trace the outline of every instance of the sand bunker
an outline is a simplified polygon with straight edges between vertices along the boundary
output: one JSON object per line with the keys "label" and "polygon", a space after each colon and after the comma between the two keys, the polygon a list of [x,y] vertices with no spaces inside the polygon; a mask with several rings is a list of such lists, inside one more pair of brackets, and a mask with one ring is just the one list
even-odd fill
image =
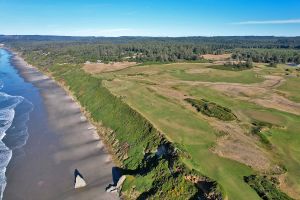
{"label": "sand bunker", "polygon": [[231,58],[231,54],[222,54],[218,55],[210,54],[204,54],[206,55],[202,55],[202,56],[204,59],[217,61],[218,60],[225,60]]}
{"label": "sand bunker", "polygon": [[129,62],[126,61],[122,62],[112,62],[107,64],[103,63],[93,63],[87,62],[85,63],[83,68],[86,72],[94,74],[99,73],[115,71],[123,69],[136,65],[136,62]]}

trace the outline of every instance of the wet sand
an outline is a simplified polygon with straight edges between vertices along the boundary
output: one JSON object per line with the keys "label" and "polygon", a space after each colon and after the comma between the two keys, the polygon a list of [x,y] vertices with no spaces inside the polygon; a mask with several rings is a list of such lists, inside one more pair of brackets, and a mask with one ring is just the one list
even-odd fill
{"label": "wet sand", "polygon": [[[106,186],[112,183],[112,168],[114,165],[110,159],[110,155],[106,152],[105,147],[94,128],[86,119],[80,111],[79,105],[60,87],[51,79],[25,63],[21,58],[14,56],[12,60],[13,65],[17,67],[21,76],[27,81],[33,84],[38,90],[42,98],[42,102],[33,102],[35,108],[30,115],[30,119],[28,123],[29,138],[22,152],[15,152],[6,172],[8,183],[4,195],[4,200],[58,200],[62,199],[77,200],[83,200],[118,199],[117,194],[113,193],[107,193],[105,190]],[[83,176],[87,183],[86,187],[74,190],[74,170],[78,169]]]}

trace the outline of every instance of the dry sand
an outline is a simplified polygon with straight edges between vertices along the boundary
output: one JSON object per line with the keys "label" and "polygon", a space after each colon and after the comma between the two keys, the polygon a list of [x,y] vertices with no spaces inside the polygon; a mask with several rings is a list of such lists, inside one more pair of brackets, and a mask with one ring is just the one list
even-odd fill
{"label": "dry sand", "polygon": [[[104,190],[108,184],[112,183],[112,168],[114,165],[105,149],[104,145],[92,125],[86,119],[80,111],[80,106],[75,103],[69,95],[50,78],[42,74],[37,70],[27,65],[22,60],[15,57],[15,65],[17,64],[20,73],[27,81],[32,83],[39,91],[42,101],[40,102],[35,102],[35,107],[30,117],[28,124],[30,137],[21,156],[15,156],[12,160],[7,171],[8,183],[5,192],[5,196],[4,200],[59,200],[63,199],[74,200],[98,200],[102,199],[109,200],[118,198],[116,193],[108,193]],[[74,190],[74,169],[78,169],[87,183],[86,187]]]}
{"label": "dry sand", "polygon": [[201,56],[205,59],[217,61],[221,60],[225,60],[231,58],[231,54],[222,54],[218,55],[210,54],[206,54]]}

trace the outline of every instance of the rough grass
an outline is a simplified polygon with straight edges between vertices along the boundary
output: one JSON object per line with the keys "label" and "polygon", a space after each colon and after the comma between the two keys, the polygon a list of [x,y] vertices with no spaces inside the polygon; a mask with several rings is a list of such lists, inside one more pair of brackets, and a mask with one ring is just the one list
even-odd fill
{"label": "rough grass", "polygon": [[300,89],[299,85],[300,81],[300,77],[290,77],[292,78],[288,78],[283,85],[281,85],[278,89],[283,92],[287,93],[287,98],[288,98],[293,101],[300,103]]}
{"label": "rough grass", "polygon": [[[123,101],[142,114],[144,119],[151,121],[155,128],[162,132],[169,141],[176,142],[178,147],[184,147],[183,151],[188,155],[182,158],[184,162],[189,168],[197,170],[221,184],[223,193],[230,199],[259,199],[258,195],[249,185],[244,182],[243,177],[254,173],[252,169],[240,163],[217,156],[210,151],[217,138],[215,131],[203,118],[195,113],[161,95],[156,95],[154,91],[147,90],[145,80],[154,84],[164,81],[200,81],[246,83],[257,83],[263,80],[262,75],[271,74],[282,75],[286,73],[279,68],[271,69],[262,67],[261,71],[248,70],[240,71],[225,71],[212,69],[209,73],[189,74],[186,70],[197,68],[204,68],[209,64],[172,64],[166,65],[137,66],[113,73],[107,73],[100,75],[100,79],[92,79],[92,87],[85,88],[87,82],[91,81],[91,77],[81,76],[77,69],[68,70],[64,69],[55,69],[58,78],[65,79],[73,86],[79,97],[85,93],[89,93],[89,98],[81,97],[81,102],[90,105],[89,109],[95,112],[95,117],[107,119],[103,121],[104,125],[114,127],[117,139],[121,144],[128,139],[129,148],[128,155],[137,155],[136,157],[126,160],[125,165],[132,169],[139,165],[143,158],[140,150],[155,148],[153,144],[148,147],[147,142],[156,141],[154,135],[140,134],[144,137],[136,137],[131,131],[139,130],[143,133],[155,133],[154,128],[149,128],[142,119],[138,126],[126,121],[129,114],[109,113],[123,111],[127,109],[123,108],[116,109],[114,104]],[[274,159],[283,164],[287,170],[285,186],[295,198],[300,198],[300,156],[299,152],[300,138],[299,132],[300,128],[300,116],[262,107],[252,103],[232,98],[211,89],[192,86],[179,85],[178,89],[186,92],[197,99],[204,97],[208,100],[233,110],[244,123],[250,123],[255,119],[255,115],[250,115],[244,110],[258,110],[284,120],[284,129],[273,127],[269,130],[273,133],[267,136],[270,143],[276,147],[273,151]],[[125,188],[130,188],[134,185],[138,187],[138,193],[146,192],[155,183],[154,176],[148,174],[144,176],[134,176],[129,179]],[[105,102],[100,95],[111,95],[110,92],[120,97],[108,98]],[[142,78],[143,82],[133,81],[127,77],[129,73],[131,78]],[[110,80],[104,82],[109,91],[104,90],[101,79]],[[131,120],[140,120],[140,118],[129,116]],[[164,169],[163,161],[158,169]],[[121,121],[119,122],[114,118],[115,114]],[[101,87],[98,94],[95,89]],[[115,79],[116,78],[120,81],[110,81]],[[133,144],[138,146],[133,149]],[[169,183],[173,183],[173,178]],[[136,115],[135,111],[132,115]]]}
{"label": "rough grass", "polygon": [[63,80],[73,93],[82,106],[88,110],[94,120],[98,122],[102,122],[104,126],[106,126],[116,131],[116,136],[120,146],[124,145],[128,146],[127,152],[128,158],[124,162],[125,166],[130,169],[135,169],[144,157],[143,152],[154,150],[160,142],[157,132],[147,121],[118,98],[114,96],[101,84],[101,80],[86,74],[79,67],[65,67],[57,66],[50,69],[53,73],[54,77],[59,80]]}
{"label": "rough grass", "polygon": [[271,148],[271,144],[269,140],[265,134],[264,135],[263,130],[264,128],[271,129],[274,125],[268,122],[261,121],[255,120],[256,121],[252,122],[253,128],[252,126],[251,133],[256,135],[261,139],[259,140],[269,148]]}
{"label": "rough grass", "polygon": [[251,69],[253,67],[247,67],[247,66],[242,64],[238,65],[239,64],[235,65],[229,65],[225,64],[223,65],[217,65],[209,66],[209,68],[220,70],[236,71],[240,71],[247,70]]}
{"label": "rough grass", "polygon": [[[261,121],[263,120],[269,123],[277,125],[269,129],[267,134],[263,133],[269,141],[275,148],[272,149],[274,159],[281,164],[287,169],[285,187],[290,195],[296,199],[300,197],[300,174],[298,167],[300,164],[300,156],[299,152],[300,142],[300,136],[298,133],[300,129],[300,116],[273,109],[269,109],[252,103],[231,98],[205,87],[202,88],[183,85],[177,87],[181,90],[186,91],[195,98],[200,98],[204,96],[207,100],[213,101],[225,107],[231,108],[235,113],[239,113],[238,118],[243,121],[251,123],[254,121]],[[254,113],[248,111],[255,111]]]}
{"label": "rough grass", "polygon": [[259,199],[255,192],[245,183],[241,177],[252,174],[252,170],[248,167],[231,160],[221,158],[213,153],[209,150],[214,144],[217,137],[214,130],[201,116],[194,112],[183,107],[167,98],[160,98],[154,91],[150,92],[142,83],[122,82],[108,81],[104,83],[114,94],[123,96],[125,101],[131,106],[142,113],[149,120],[162,132],[164,133],[169,140],[178,144],[178,148],[184,147],[183,152],[187,152],[188,155],[184,162],[190,167],[197,170],[220,183],[223,189],[224,194],[228,196],[231,199],[243,199],[245,195],[252,199]]}
{"label": "rough grass", "polygon": [[239,83],[257,83],[263,81],[263,78],[260,77],[256,75],[256,73],[250,70],[238,71],[226,71],[226,73],[225,74],[223,70],[214,70],[206,73],[202,73],[196,74],[197,73],[192,74],[188,73],[184,70],[182,69],[178,69],[180,70],[174,70],[169,74],[178,79],[188,81],[197,81],[218,82]]}
{"label": "rough grass", "polygon": [[[141,115],[125,103],[119,98],[111,94],[109,90],[102,86],[102,80],[91,76],[85,73],[77,66],[57,66],[50,68],[53,75],[58,81],[63,82],[70,90],[80,103],[91,115],[92,119],[96,122],[100,122],[105,126],[110,128],[114,131],[113,134],[107,136],[107,140],[112,146],[116,154],[123,164],[123,168],[130,174],[133,175],[129,180],[125,182],[125,186],[123,189],[124,195],[135,196],[139,199],[155,199],[159,198],[166,199],[193,199],[200,191],[198,187],[193,183],[184,179],[183,175],[191,172],[179,159],[178,154],[172,154],[171,158],[162,158],[158,160],[154,153],[158,146],[166,142],[166,139]],[[172,163],[173,171],[179,167],[175,167],[180,165],[183,171],[174,175],[170,171],[170,162]],[[220,196],[220,193],[215,194]]]}
{"label": "rough grass", "polygon": [[[124,70],[114,74],[107,74],[102,78],[111,77],[118,78],[118,81],[109,81],[104,83],[114,94],[124,97],[124,101],[140,112],[148,119],[172,141],[184,146],[184,150],[189,156],[185,159],[185,163],[212,178],[222,185],[224,192],[229,199],[248,199],[258,199],[257,195],[247,186],[243,180],[242,176],[248,176],[254,172],[246,166],[230,160],[218,157],[209,151],[216,141],[216,135],[214,130],[207,123],[204,119],[172,100],[163,98],[158,98],[154,91],[146,90],[147,85],[141,82],[135,81],[141,79],[156,84],[164,83],[173,84],[172,88],[181,91],[195,99],[200,99],[204,97],[209,101],[230,109],[235,113],[241,122],[248,125],[250,132],[252,121],[264,121],[279,126],[272,126],[267,133],[262,131],[264,139],[274,147],[271,152],[273,161],[282,165],[287,169],[285,186],[285,191],[289,190],[288,194],[296,198],[300,198],[300,174],[298,168],[300,164],[299,150],[300,142],[300,136],[296,130],[300,130],[300,117],[296,115],[264,107],[248,101],[230,97],[225,94],[204,86],[199,88],[197,85],[187,84],[186,81],[199,81],[222,82],[245,83],[254,83],[261,82],[264,75],[277,75],[284,76],[285,72],[280,66],[276,68],[269,68],[262,66],[248,70],[240,71],[225,71],[212,69],[207,72],[197,69],[205,69],[209,64],[172,64],[170,65],[156,65],[136,67]],[[139,73],[147,74],[148,76],[133,76]],[[185,73],[188,71],[201,71],[201,73]],[[135,79],[129,79],[126,74],[131,74]]]}

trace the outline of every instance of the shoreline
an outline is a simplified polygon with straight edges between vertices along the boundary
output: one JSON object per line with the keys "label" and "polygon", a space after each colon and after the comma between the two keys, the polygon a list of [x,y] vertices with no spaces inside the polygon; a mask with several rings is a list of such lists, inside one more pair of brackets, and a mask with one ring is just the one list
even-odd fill
{"label": "shoreline", "polygon": [[[70,89],[64,84],[58,81],[56,81],[54,77],[50,73],[46,71],[42,71],[36,67],[26,62],[23,57],[18,53],[20,52],[16,52],[6,47],[3,48],[10,52],[13,58],[11,59],[14,63],[16,66],[16,68],[19,68],[18,65],[23,65],[29,68],[31,68],[42,74],[42,75],[47,77],[54,81],[55,85],[56,84],[63,89],[68,96],[75,102],[84,116],[88,121],[95,129],[97,133],[100,138],[104,143],[106,149],[111,157],[112,161],[118,166],[122,164],[119,159],[115,156],[113,147],[111,146],[107,140],[106,135],[111,133],[113,131],[112,130],[106,127],[105,127],[100,123],[94,121],[90,115],[90,113],[83,107],[82,107],[80,103]],[[19,74],[21,69],[21,68],[17,69]],[[22,76],[21,73],[20,76]]]}
{"label": "shoreline", "polygon": [[[36,125],[30,118],[31,123],[28,128],[30,135],[28,143],[24,149],[27,159],[20,162],[17,157],[8,168],[8,182],[4,196],[4,200],[33,199],[64,199],[117,199],[117,195],[105,191],[106,186],[112,183],[112,168],[114,165],[105,145],[96,130],[96,128],[84,115],[81,108],[71,95],[55,81],[29,64],[15,52],[6,49],[11,55],[11,64],[18,72],[21,77],[36,87],[42,97],[47,117],[43,121],[41,125]],[[87,183],[87,187],[75,190],[73,183],[73,173],[75,169],[79,169]],[[34,130],[36,126],[40,126],[39,130]],[[38,133],[42,131],[44,134]]]}

